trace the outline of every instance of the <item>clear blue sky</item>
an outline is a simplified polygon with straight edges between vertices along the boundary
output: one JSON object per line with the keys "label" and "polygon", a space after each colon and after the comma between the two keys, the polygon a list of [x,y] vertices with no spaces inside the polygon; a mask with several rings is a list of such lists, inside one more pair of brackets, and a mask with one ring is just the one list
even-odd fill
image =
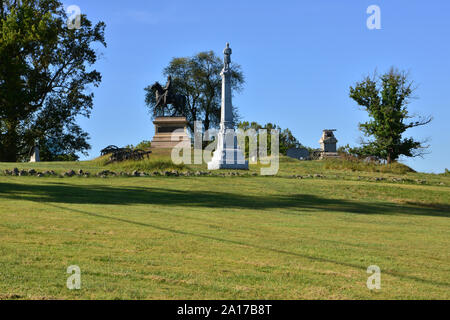
{"label": "clear blue sky", "polygon": [[[95,89],[95,105],[91,118],[79,120],[82,126],[90,134],[92,147],[89,158],[97,157],[100,149],[111,144],[122,146],[152,139],[154,132],[153,126],[144,103],[144,87],[155,81],[165,81],[161,72],[174,56],[190,56],[200,51],[211,50],[221,53],[227,41],[231,43],[234,61],[242,65],[246,78],[245,90],[234,98],[234,103],[239,109],[243,119],[262,123],[273,122],[284,128],[290,128],[303,144],[313,147],[319,147],[318,141],[324,128],[336,128],[339,145],[356,145],[359,140],[358,122],[364,121],[366,116],[348,96],[349,86],[376,69],[382,73],[392,66],[409,71],[418,86],[417,99],[409,106],[412,112],[435,116],[430,126],[409,130],[409,134],[420,139],[430,139],[431,153],[423,158],[404,161],[416,170],[439,173],[450,167],[449,121],[450,117],[450,0],[417,1],[413,0],[366,0],[266,1],[234,0],[225,1],[197,0],[159,1],[137,0],[129,1],[75,0],[65,5],[77,4],[92,21],[102,20],[107,24],[106,35],[108,45],[96,67],[104,75],[101,87]],[[368,5],[381,6],[382,30],[368,30],[366,25]]]}

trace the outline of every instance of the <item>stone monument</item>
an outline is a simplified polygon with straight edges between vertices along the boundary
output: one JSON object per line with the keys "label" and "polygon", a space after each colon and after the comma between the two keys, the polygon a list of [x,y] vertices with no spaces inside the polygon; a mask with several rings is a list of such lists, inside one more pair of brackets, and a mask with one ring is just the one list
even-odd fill
{"label": "stone monument", "polygon": [[239,147],[234,128],[234,122],[232,110],[231,69],[231,58],[232,50],[227,42],[224,52],[224,67],[221,73],[222,81],[221,123],[220,128],[217,138],[217,147],[212,159],[208,164],[208,169],[211,170],[225,169],[248,170],[248,164],[242,151]]}
{"label": "stone monument", "polygon": [[34,146],[32,148],[30,152],[31,156],[30,159],[30,163],[40,162],[40,157],[38,143],[36,142]]}
{"label": "stone monument", "polygon": [[177,146],[184,147],[191,147],[191,141],[187,133],[187,121],[185,117],[157,117],[154,121],[155,131],[155,135],[151,144],[152,148],[157,148],[162,149],[169,148],[173,148]]}
{"label": "stone monument", "polygon": [[334,135],[334,132],[338,130],[335,129],[325,129],[327,130],[323,130],[323,134],[319,142],[321,146],[321,154],[320,159],[327,158],[335,158],[339,157],[338,153],[337,152],[337,143],[338,141]]}
{"label": "stone monument", "polygon": [[[157,82],[151,86],[151,90],[155,93],[155,110],[164,116],[155,118],[154,122],[155,130],[155,135],[151,144],[152,148],[169,149],[176,147],[187,148],[191,148],[191,141],[187,132],[187,119],[183,116],[183,110],[186,104],[187,99],[184,95],[178,94],[176,88],[174,87],[172,77],[168,76],[166,85],[163,87]],[[171,117],[165,117],[166,110],[171,111],[172,115]],[[172,105],[171,109],[169,109],[169,105]]]}

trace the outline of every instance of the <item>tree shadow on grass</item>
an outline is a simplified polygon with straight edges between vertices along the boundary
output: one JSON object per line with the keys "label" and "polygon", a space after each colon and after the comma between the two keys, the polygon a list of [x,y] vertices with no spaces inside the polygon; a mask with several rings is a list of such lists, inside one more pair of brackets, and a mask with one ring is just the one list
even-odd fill
{"label": "tree shadow on grass", "polygon": [[[126,219],[118,217],[107,216],[77,209],[64,207],[62,206],[51,204],[47,204],[58,209],[70,211],[80,214],[88,215],[88,216],[110,220],[122,223],[130,224],[154,229],[184,236],[200,238],[230,245],[244,246],[249,248],[267,251],[278,254],[293,256],[319,262],[335,264],[351,268],[358,269],[365,271],[367,267],[348,262],[335,260],[323,257],[320,257],[271,247],[230,239],[228,239],[181,230],[174,229],[163,226]],[[449,283],[431,280],[390,270],[383,270],[383,274],[388,274],[395,277],[404,278],[419,282],[445,287],[450,287]]]}
{"label": "tree shadow on grass", "polygon": [[[236,245],[268,251],[274,253],[304,258],[314,261],[336,264],[365,271],[367,267],[347,262],[321,257],[235,240],[170,228],[149,223],[136,221],[116,216],[109,216],[65,206],[61,204],[78,204],[123,205],[138,204],[222,208],[235,208],[251,210],[261,210],[274,208],[306,210],[322,210],[363,214],[408,214],[430,216],[449,217],[449,208],[440,209],[415,207],[386,203],[366,203],[344,200],[323,198],[312,195],[261,196],[214,192],[210,191],[189,191],[146,187],[124,188],[85,185],[77,186],[60,183],[41,185],[29,185],[6,183],[0,183],[0,199],[23,200],[42,202],[52,207],[98,218],[155,229],[183,236],[196,237],[232,245]],[[449,287],[448,283],[431,280],[397,272],[392,270],[382,271],[393,276],[445,287]]]}
{"label": "tree shadow on grass", "polygon": [[450,217],[450,206],[440,204],[424,206],[416,203],[400,204],[385,202],[367,202],[325,198],[313,195],[303,194],[279,195],[247,195],[236,190],[236,193],[229,193],[213,191],[201,191],[166,189],[155,187],[113,187],[94,185],[73,185],[62,183],[52,183],[41,185],[31,185],[8,183],[0,183],[0,199],[23,200],[57,203],[78,204],[121,205],[140,204],[153,205],[197,207],[221,208],[254,210],[277,209],[293,209],[291,213],[284,211],[279,214],[294,214],[298,211],[310,210],[353,213],[358,214],[379,214],[394,215],[399,214],[444,217]]}

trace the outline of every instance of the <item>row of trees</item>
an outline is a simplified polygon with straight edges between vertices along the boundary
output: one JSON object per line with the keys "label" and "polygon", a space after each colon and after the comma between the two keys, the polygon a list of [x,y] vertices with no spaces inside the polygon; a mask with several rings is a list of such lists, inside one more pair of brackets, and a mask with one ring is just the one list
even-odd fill
{"label": "row of trees", "polygon": [[[283,129],[275,124],[269,123],[265,125],[261,125],[256,122],[241,122],[236,126],[243,131],[247,131],[252,128],[257,134],[259,130],[263,129],[267,130],[267,146],[269,153],[272,149],[271,142],[271,130],[277,130],[280,132],[279,137],[280,141],[279,142],[280,154],[286,155],[288,150],[292,148],[301,148],[305,147],[295,138],[290,129]],[[249,150],[249,146],[246,140],[246,153],[248,154]],[[257,141],[259,146],[259,136],[257,136]]]}
{"label": "row of trees", "polygon": [[82,130],[76,122],[78,116],[89,117],[93,104],[93,93],[88,91],[90,87],[99,85],[101,78],[100,72],[89,68],[98,60],[94,45],[106,46],[104,34],[105,24],[101,22],[94,25],[85,16],[81,17],[80,29],[69,29],[67,23],[68,17],[61,2],[57,0],[0,0],[0,161],[19,161],[27,158],[31,147],[38,141],[40,146],[42,160],[72,160],[77,158],[76,152],[85,152],[91,147],[88,143],[88,134]]}

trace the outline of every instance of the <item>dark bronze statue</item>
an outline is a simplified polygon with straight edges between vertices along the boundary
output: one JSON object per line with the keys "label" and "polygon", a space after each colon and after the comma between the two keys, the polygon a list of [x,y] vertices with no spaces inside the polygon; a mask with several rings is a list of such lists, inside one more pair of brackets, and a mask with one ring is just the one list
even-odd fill
{"label": "dark bronze statue", "polygon": [[231,62],[231,58],[232,50],[229,43],[226,43],[226,48],[224,50],[224,70],[226,71],[230,69]]}
{"label": "dark bronze statue", "polygon": [[170,75],[167,80],[167,85],[163,88],[157,81],[151,88],[156,96],[156,104],[155,109],[163,109],[163,114],[169,104],[173,106],[174,110],[174,113],[181,113],[185,106],[186,102],[186,97],[182,95],[175,93],[173,89],[172,79]]}

